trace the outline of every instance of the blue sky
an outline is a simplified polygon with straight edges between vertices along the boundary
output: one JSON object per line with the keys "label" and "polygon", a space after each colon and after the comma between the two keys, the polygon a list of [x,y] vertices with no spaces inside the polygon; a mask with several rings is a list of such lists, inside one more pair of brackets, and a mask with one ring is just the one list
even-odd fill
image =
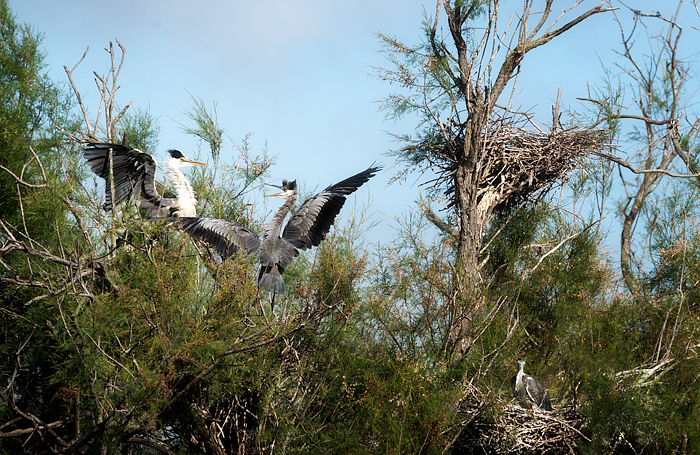
{"label": "blue sky", "polygon": [[[50,71],[55,80],[67,81],[62,65],[74,66],[89,46],[88,56],[75,73],[76,81],[92,110],[98,101],[91,71],[104,74],[110,65],[104,48],[116,38],[126,47],[126,61],[119,80],[118,100],[122,105],[132,98],[134,107],[146,109],[159,118],[160,128],[159,152],[175,147],[194,157],[200,144],[181,130],[181,124],[189,124],[184,111],[191,107],[190,94],[217,108],[220,125],[235,143],[251,132],[253,151],[265,147],[279,158],[270,175],[272,184],[284,179],[296,179],[303,187],[321,189],[361,170],[377,160],[388,168],[358,191],[358,206],[372,197],[371,210],[380,224],[369,241],[388,242],[391,238],[390,219],[415,209],[413,202],[419,194],[420,175],[403,184],[388,185],[395,165],[385,153],[397,145],[386,132],[405,133],[415,126],[413,118],[400,122],[386,121],[377,101],[399,88],[371,77],[372,67],[388,65],[376,35],[379,31],[411,44],[419,41],[424,2],[400,0],[356,0],[349,2],[314,0],[252,2],[216,0],[193,1],[171,0],[126,0],[119,2],[87,0],[9,0],[10,6],[20,21],[27,22],[38,32],[43,33]],[[574,98],[586,96],[587,82],[598,83],[601,73],[599,59],[613,59],[611,48],[619,43],[619,33],[611,17],[597,16],[582,23],[553,42],[527,55],[514,106],[535,112],[543,123],[551,121],[551,106],[562,85],[564,106],[577,103]],[[230,164],[236,160],[229,141],[225,143],[222,159]],[[576,11],[583,11],[599,4],[589,0]],[[424,7],[432,14],[436,5],[431,0]]]}

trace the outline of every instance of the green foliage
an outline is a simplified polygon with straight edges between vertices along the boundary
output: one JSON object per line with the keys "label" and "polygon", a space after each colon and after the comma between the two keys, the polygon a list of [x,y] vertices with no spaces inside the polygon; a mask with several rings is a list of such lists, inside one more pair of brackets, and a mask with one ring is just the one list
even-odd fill
{"label": "green foliage", "polygon": [[[0,151],[0,164],[11,172],[0,172],[0,186],[3,190],[3,197],[0,201],[0,217],[11,226],[22,226],[21,216],[22,208],[31,218],[26,228],[30,230],[35,224],[44,227],[47,220],[51,224],[61,218],[56,211],[60,206],[50,199],[43,197],[42,187],[46,186],[59,198],[67,193],[67,187],[61,183],[62,159],[58,149],[60,145],[54,132],[46,131],[53,128],[53,122],[65,118],[64,112],[70,107],[60,89],[50,81],[43,71],[43,55],[40,49],[41,37],[33,33],[28,25],[18,25],[5,0],[0,2]],[[23,196],[28,198],[21,207],[19,199]],[[32,143],[32,139],[40,137],[45,139]],[[48,230],[39,229],[42,234],[46,234]]]}
{"label": "green foliage", "polygon": [[[365,224],[361,215],[334,227],[319,248],[301,254],[285,272],[288,294],[276,298],[273,312],[266,294],[257,290],[255,258],[211,259],[168,223],[142,219],[133,205],[107,215],[101,211],[102,185],[92,194],[79,185],[88,174],[78,148],[55,133],[54,123],[71,133],[79,129],[66,94],[44,76],[38,35],[15,23],[5,0],[0,0],[0,145],[2,165],[0,184],[8,190],[0,205],[2,251],[0,334],[1,340],[0,453],[142,453],[168,450],[174,453],[444,453],[454,449],[466,421],[460,411],[478,409],[480,421],[493,426],[510,402],[514,359],[528,358],[528,370],[546,386],[557,409],[574,406],[586,416],[586,442],[578,447],[582,453],[691,453],[700,441],[698,373],[700,232],[697,228],[697,182],[669,186],[664,205],[647,209],[653,266],[641,293],[633,297],[617,293],[614,269],[606,255],[604,234],[541,198],[517,210],[503,208],[488,226],[481,256],[483,291],[460,302],[487,301],[471,314],[474,329],[469,350],[458,355],[450,351],[449,329],[456,299],[455,236],[434,236],[427,218],[409,213],[399,222],[394,241],[371,250],[363,241]],[[259,230],[262,223],[250,202],[272,161],[265,150],[253,154],[247,137],[233,147],[241,154],[233,166],[218,163],[225,134],[214,110],[193,97],[194,106],[187,112],[194,124],[184,129],[209,145],[214,165],[190,173],[204,215],[226,219]],[[383,76],[430,94],[435,113],[454,104],[453,63],[433,40],[431,18],[425,18],[423,43],[414,48],[385,37],[398,69]],[[131,145],[152,153],[158,145],[158,122],[147,111],[131,110],[115,125]],[[431,148],[444,146],[442,136],[426,123],[397,155],[409,168],[427,165]],[[608,166],[591,163],[571,184],[574,193],[606,197],[612,192]],[[389,97],[386,106],[398,116],[427,109],[424,99],[414,95]],[[621,91],[612,90],[605,114],[613,131],[618,131]],[[487,1],[469,0],[452,3],[474,21],[486,10]],[[664,110],[671,94],[659,90],[654,109]],[[681,138],[683,149],[693,158],[691,139]]]}
{"label": "green foliage", "polygon": [[190,97],[194,105],[190,110],[184,112],[196,125],[192,127],[183,126],[183,130],[187,133],[197,137],[209,145],[214,161],[218,162],[223,140],[224,130],[219,127],[215,103],[213,111],[208,110],[204,101],[200,98],[196,98],[190,94]]}
{"label": "green foliage", "polygon": [[698,271],[700,244],[699,246],[700,231],[694,214],[698,212],[697,191],[693,185],[682,183],[674,188],[664,205],[663,210],[656,210],[653,215],[654,225],[648,227],[652,234],[651,250],[654,267],[648,283],[648,292],[655,296],[663,297],[675,295],[679,293],[683,294],[687,300],[693,304],[698,301],[696,287],[698,279]]}
{"label": "green foliage", "polygon": [[[50,258],[64,246],[73,245],[80,250],[85,242],[72,228],[74,222],[68,209],[71,194],[81,175],[75,171],[72,147],[65,144],[54,129],[54,123],[60,122],[69,132],[76,124],[68,110],[72,105],[60,87],[51,82],[44,72],[43,54],[40,48],[42,38],[25,25],[18,24],[5,0],[0,0],[0,166],[0,187],[3,191],[0,207],[0,239],[3,247],[0,289],[0,304],[3,310],[0,316],[0,373],[5,385],[0,395],[0,420],[6,422],[16,415],[16,409],[54,421],[59,420],[66,410],[66,401],[60,396],[61,384],[51,380],[59,365],[70,353],[62,350],[54,338],[61,322],[51,307],[57,303],[55,295],[70,282],[71,270]],[[0,451],[13,454],[26,450],[41,452],[49,449],[41,440],[26,437],[23,441],[4,438],[0,443]],[[21,252],[27,249],[39,251],[45,256],[28,256]],[[21,248],[6,248],[11,240]],[[45,250],[44,245],[52,245],[51,250]]]}
{"label": "green foliage", "polygon": [[[455,391],[454,384],[446,384],[440,371],[405,357],[396,357],[374,341],[369,333],[358,333],[351,321],[343,330],[333,329],[316,334],[305,348],[310,350],[294,368],[299,376],[298,389],[291,390],[284,388],[274,394],[282,397],[287,396],[288,402],[274,402],[276,413],[288,423],[278,429],[287,433],[288,443],[284,448],[290,453],[418,453],[440,453],[445,443],[443,432],[447,427],[450,418],[443,405]],[[292,400],[293,391],[298,397],[296,402]]]}
{"label": "green foliage", "polygon": [[[232,396],[242,397],[247,389],[260,390],[260,380],[266,370],[264,349],[258,350],[256,356],[235,350],[251,323],[265,323],[254,315],[248,315],[257,298],[257,290],[244,263],[228,262],[221,272],[225,287],[213,286],[205,270],[194,260],[183,261],[183,257],[195,256],[188,239],[170,231],[169,227],[153,225],[141,238],[135,236],[132,242],[137,248],[125,248],[118,251],[110,272],[113,291],[100,294],[87,304],[79,300],[67,300],[61,304],[61,312],[66,315],[61,339],[67,352],[75,350],[54,374],[52,379],[62,386],[61,394],[94,413],[95,419],[82,422],[83,431],[100,431],[101,422],[108,422],[107,428],[116,435],[147,432],[154,438],[168,427],[178,430],[205,431],[205,425],[197,415],[197,406],[219,406]],[[251,339],[256,342],[267,338],[270,334],[265,329]],[[178,439],[174,444],[188,445],[189,441]],[[197,445],[189,449],[197,452]]]}
{"label": "green foliage", "polygon": [[156,119],[147,111],[136,108],[130,108],[120,121],[120,129],[121,135],[127,139],[127,144],[131,147],[152,155],[156,153],[158,146],[158,136],[160,129]]}
{"label": "green foliage", "polygon": [[373,287],[376,292],[366,301],[368,324],[377,324],[381,329],[377,336],[399,355],[438,360],[444,352],[446,340],[444,331],[449,319],[447,312],[453,287],[451,283],[454,246],[449,239],[435,239],[429,243],[423,240],[428,234],[428,224],[424,218],[418,218],[409,214],[397,230],[395,243],[377,250]]}
{"label": "green foliage", "polygon": [[572,327],[587,319],[592,311],[602,302],[610,272],[599,247],[601,240],[593,230],[583,230],[566,242],[562,242],[569,232],[577,232],[576,226],[568,223],[542,204],[500,214],[491,227],[491,232],[487,236],[496,236],[488,251],[489,259],[487,264],[491,285],[489,292],[494,300],[510,295],[508,306],[517,311],[521,326],[528,335],[525,345],[518,348],[536,352],[547,359],[561,349],[560,341],[567,338]]}
{"label": "green foliage", "polygon": [[671,453],[685,446],[693,453],[697,453],[697,448],[694,443],[699,435],[697,401],[699,389],[694,371],[698,359],[680,361],[669,374],[659,381],[655,380],[652,384],[645,383],[645,372],[641,370],[623,379],[606,370],[591,374],[586,377],[585,392],[593,398],[589,409],[591,442],[583,445],[583,453]]}

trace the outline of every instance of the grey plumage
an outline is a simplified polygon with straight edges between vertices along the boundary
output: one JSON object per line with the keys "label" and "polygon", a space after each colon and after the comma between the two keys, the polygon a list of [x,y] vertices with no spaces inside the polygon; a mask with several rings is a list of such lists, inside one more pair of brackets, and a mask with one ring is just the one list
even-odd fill
{"label": "grey plumage", "polygon": [[298,255],[299,251],[318,246],[332,226],[348,195],[355,191],[379,171],[381,167],[373,166],[368,169],[327,188],[304,202],[290,219],[282,232],[282,223],[297,201],[298,193],[295,181],[289,182],[285,180],[280,188],[282,192],[271,195],[285,199],[285,203],[278,209],[270,222],[266,224],[262,240],[254,231],[225,220],[210,218],[180,218],[181,226],[194,238],[202,239],[214,248],[221,257],[225,259],[237,253],[247,256],[256,255],[260,265],[258,281],[259,288],[283,295],[287,291],[283,279],[284,271]]}
{"label": "grey plumage", "polygon": [[552,411],[553,409],[546,390],[536,378],[524,373],[525,360],[519,360],[519,371],[512,379],[512,383],[514,395],[518,400],[522,406],[528,409],[537,408],[546,411]]}

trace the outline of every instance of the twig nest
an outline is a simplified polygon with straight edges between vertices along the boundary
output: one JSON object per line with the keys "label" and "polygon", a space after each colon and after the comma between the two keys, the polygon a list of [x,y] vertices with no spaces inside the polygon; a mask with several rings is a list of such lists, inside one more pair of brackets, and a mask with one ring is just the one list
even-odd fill
{"label": "twig nest", "polygon": [[507,123],[494,122],[484,136],[484,145],[488,155],[487,165],[479,186],[485,190],[489,188],[497,188],[504,197],[504,202],[514,199],[523,199],[533,192],[565,178],[590,152],[601,147],[603,136],[599,131],[588,129],[573,129],[550,133],[522,129]]}
{"label": "twig nest", "polygon": [[[602,147],[605,141],[605,134],[599,130],[583,128],[547,131],[520,128],[512,118],[504,117],[492,120],[482,136],[482,145],[483,153],[478,158],[480,162],[477,178],[478,196],[479,204],[482,205],[482,199],[488,197],[494,199],[489,205],[498,209],[528,198],[534,192],[547,188],[556,182],[566,179],[567,174],[580,165],[585,158]],[[443,179],[452,174],[459,159],[460,150],[464,148],[467,133],[463,124],[452,123],[442,128],[449,139],[421,145],[433,154],[430,159],[441,158]],[[456,194],[454,187],[449,187],[447,194]]]}
{"label": "twig nest", "polygon": [[547,412],[535,409],[525,409],[516,404],[509,404],[488,416],[481,412],[471,413],[467,410],[463,413],[467,419],[462,421],[465,425],[455,444],[455,453],[539,454],[549,454],[554,455],[575,454],[577,445],[586,437],[582,432],[585,422],[582,416],[573,410]]}

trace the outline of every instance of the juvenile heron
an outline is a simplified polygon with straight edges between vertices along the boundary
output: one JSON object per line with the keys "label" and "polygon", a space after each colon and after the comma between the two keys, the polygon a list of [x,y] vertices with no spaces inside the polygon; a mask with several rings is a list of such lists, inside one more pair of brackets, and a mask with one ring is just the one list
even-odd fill
{"label": "juvenile heron", "polygon": [[183,228],[194,238],[202,239],[214,248],[224,260],[237,252],[245,256],[256,256],[260,264],[258,288],[283,295],[286,291],[283,275],[285,268],[290,265],[299,252],[319,245],[333,224],[348,195],[354,192],[378,172],[382,167],[373,166],[336,184],[332,185],[305,201],[293,215],[282,232],[282,224],[290,210],[295,206],[298,196],[296,181],[282,181],[281,192],[269,195],[285,199],[284,203],[265,226],[262,240],[254,231],[225,220],[210,218],[180,218]]}
{"label": "juvenile heron", "polygon": [[[133,195],[140,208],[150,217],[167,217],[172,216],[195,217],[197,202],[191,184],[179,168],[189,166],[208,166],[204,163],[189,160],[180,150],[168,150],[169,155],[164,162],[164,171],[175,187],[176,198],[165,198],[157,193],[155,177],[157,164],[151,156],[139,150],[118,144],[102,143],[91,143],[82,151],[93,173],[106,180],[104,210],[111,210],[117,205],[126,201]],[[110,181],[110,150],[112,155],[111,172],[113,177],[114,195],[113,201]]]}
{"label": "juvenile heron", "polygon": [[524,372],[525,359],[518,361],[519,367],[519,371],[512,379],[512,383],[515,397],[519,400],[520,404],[527,409],[535,408],[546,411],[553,411],[547,392],[538,380]]}

